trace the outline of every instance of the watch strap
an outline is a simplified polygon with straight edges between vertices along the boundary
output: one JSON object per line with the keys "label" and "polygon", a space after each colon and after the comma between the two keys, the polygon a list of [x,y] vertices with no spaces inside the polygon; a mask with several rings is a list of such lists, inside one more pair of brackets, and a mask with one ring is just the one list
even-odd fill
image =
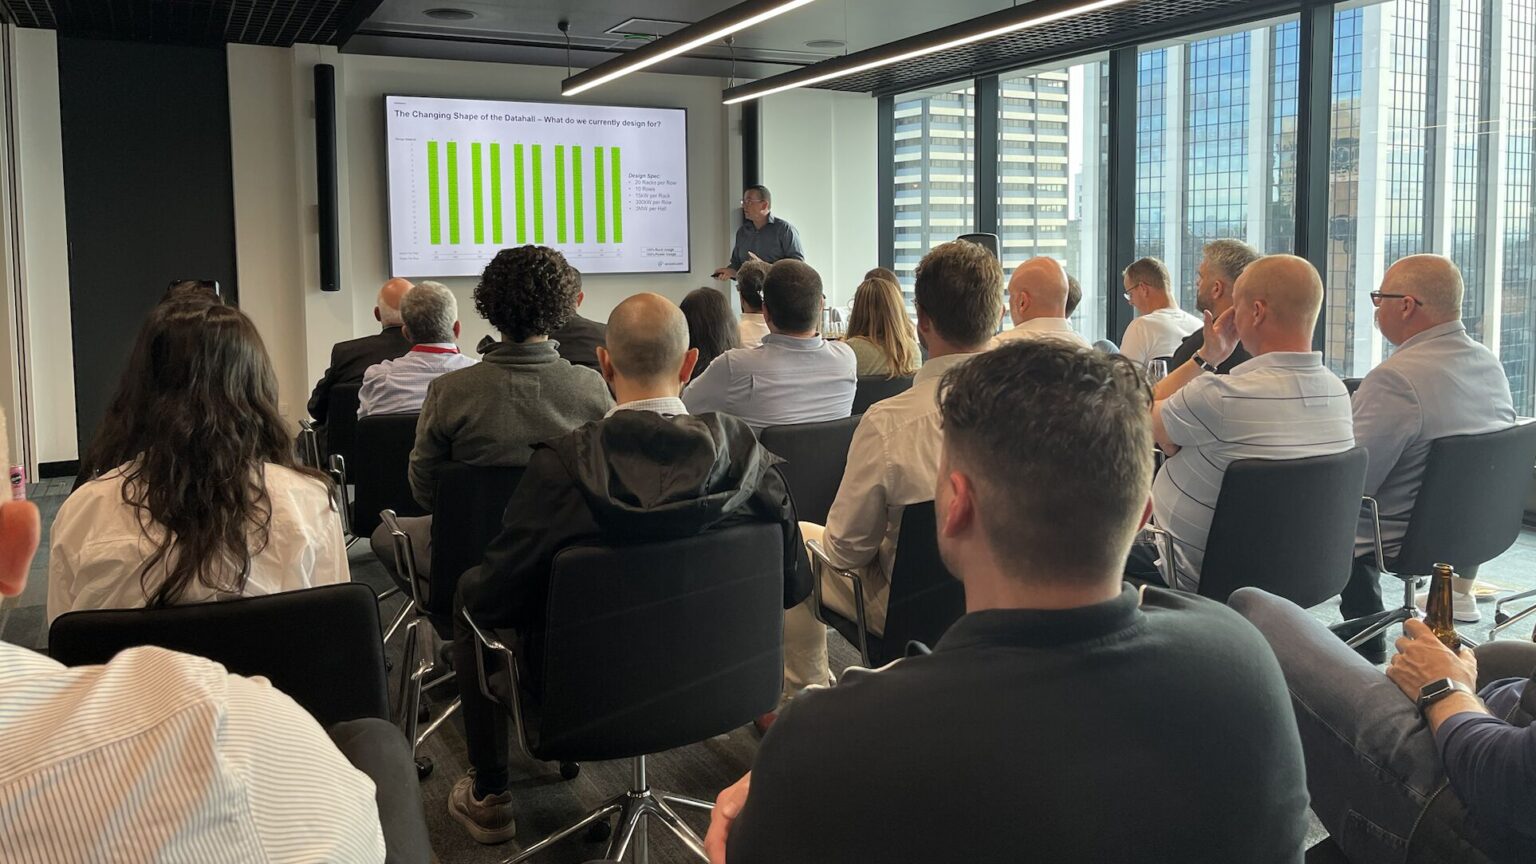
{"label": "watch strap", "polygon": [[1202,357],[1200,353],[1196,350],[1193,354],[1191,359],[1202,369],[1205,371],[1214,373],[1218,372],[1218,367],[1210,363]]}
{"label": "watch strap", "polygon": [[1444,678],[1427,683],[1420,688],[1420,694],[1416,702],[1418,707],[1421,712],[1428,707],[1454,693],[1460,692],[1475,696],[1475,691],[1466,684],[1451,678]]}

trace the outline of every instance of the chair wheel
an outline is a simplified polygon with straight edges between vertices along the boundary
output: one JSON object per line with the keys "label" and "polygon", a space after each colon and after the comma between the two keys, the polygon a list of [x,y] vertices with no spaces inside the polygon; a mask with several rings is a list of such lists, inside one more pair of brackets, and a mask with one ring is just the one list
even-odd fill
{"label": "chair wheel", "polygon": [[430,776],[434,768],[434,763],[430,757],[418,757],[414,760],[418,777],[418,780],[424,780]]}
{"label": "chair wheel", "polygon": [[580,774],[580,764],[575,762],[560,762],[559,771],[562,778],[567,781],[575,779]]}
{"label": "chair wheel", "polygon": [[584,833],[582,838],[583,842],[595,844],[604,842],[610,839],[612,833],[612,829],[608,821],[604,820],[593,823],[589,826]]}

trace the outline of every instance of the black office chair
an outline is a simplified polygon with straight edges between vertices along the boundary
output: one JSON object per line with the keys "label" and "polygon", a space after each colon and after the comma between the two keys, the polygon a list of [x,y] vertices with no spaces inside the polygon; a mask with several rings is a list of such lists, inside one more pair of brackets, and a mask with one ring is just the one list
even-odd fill
{"label": "black office chair", "polygon": [[[347,720],[388,720],[388,692],[375,594],[365,584],[349,583],[255,597],[156,609],[119,609],[70,612],[58,617],[49,629],[50,656],[68,666],[105,663],[126,647],[152,645],[211,659],[237,675],[265,677],[328,728]],[[419,789],[398,787],[397,777],[410,770],[403,754],[405,745],[394,730],[354,726],[344,728],[357,746],[335,739],[355,765],[375,781],[388,862],[428,862],[432,857]]]}
{"label": "black office chair", "polygon": [[[834,567],[817,541],[807,543],[813,563],[813,585],[817,617],[859,648],[864,666],[875,669],[905,655],[909,641],[934,646],[949,627],[965,613],[963,585],[951,576],[938,555],[935,509],[932,501],[906,505],[903,509],[898,543],[890,585],[884,633],[877,636],[870,632],[866,619],[863,580],[859,573]],[[856,619],[851,621],[822,603],[822,574],[825,570],[853,581]]]}
{"label": "black office chair", "polygon": [[791,494],[798,519],[824,525],[844,473],[851,439],[861,419],[860,414],[847,418],[830,421],[770,427],[764,428],[759,438],[763,447],[785,460],[779,467]]}
{"label": "black office chair", "polygon": [[633,846],[642,861],[647,840],[640,820],[666,825],[698,858],[707,861],[700,838],[678,817],[673,804],[710,811],[711,803],[654,789],[647,783],[645,756],[702,741],[739,727],[776,706],[782,688],[783,540],[779,525],[755,522],[679,539],[619,547],[570,546],[555,557],[547,603],[538,693],[525,686],[508,641],[469,622],[481,642],[478,669],[483,692],[508,708],[524,751],[538,760],[572,762],[632,758],[634,784],[577,822],[508,859],[507,864],[524,861],[593,823],[619,816],[605,858],[620,861]]}
{"label": "black office chair", "polygon": [[[123,649],[150,644],[215,660],[237,675],[262,675],[315,716],[322,726],[364,717],[389,718],[388,694],[378,612],[373,593],[365,584],[349,583],[261,596],[156,609],[116,609],[69,612],[55,619],[49,631],[50,656],[68,666],[105,663]],[[287,638],[282,634],[304,634],[302,639]]]}
{"label": "black office chair", "polygon": [[1232,592],[1242,587],[1258,587],[1307,609],[1340,594],[1349,578],[1367,465],[1366,450],[1356,447],[1340,453],[1290,460],[1241,460],[1230,464],[1224,474],[1202,562],[1198,593],[1225,603]]}
{"label": "black office chair", "polygon": [[[1506,551],[1519,536],[1532,466],[1536,461],[1536,423],[1526,422],[1497,432],[1440,438],[1431,443],[1423,478],[1399,552],[1392,561],[1385,561],[1378,544],[1378,562],[1382,571],[1393,573],[1404,581],[1404,599],[1401,607],[1336,626],[1336,632],[1349,632],[1363,626],[1348,642],[1355,646],[1416,615],[1415,593],[1419,578],[1431,574],[1435,563],[1444,562],[1462,570],[1488,562]],[[1508,618],[1490,630],[1490,638],[1519,619]]]}
{"label": "black office chair", "polygon": [[890,378],[879,376],[860,376],[856,384],[856,391],[851,414],[855,416],[862,415],[872,404],[906,391],[911,388],[914,378],[910,376]]}
{"label": "black office chair", "polygon": [[[500,532],[508,504],[524,472],[524,467],[487,467],[449,461],[437,467],[434,479],[434,507],[431,531],[430,573],[418,574],[410,536],[400,529],[395,513],[387,509],[380,514],[384,524],[388,526],[395,543],[397,574],[393,574],[412,595],[401,615],[412,616],[407,624],[402,667],[400,671],[400,723],[414,751],[461,707],[457,697],[418,734],[419,711],[423,692],[454,680],[453,670],[434,677],[436,652],[430,649],[433,637],[445,641],[453,640],[452,607],[457,584],[465,571],[480,564],[486,549]],[[424,778],[433,770],[431,759],[417,756],[418,774]],[[430,627],[430,633],[419,630],[423,618]]]}
{"label": "black office chair", "polygon": [[414,444],[418,413],[373,415],[357,421],[354,442],[354,461],[349,464],[349,474],[354,486],[351,509],[353,530],[357,537],[369,537],[381,523],[379,514],[386,509],[392,510],[399,516],[420,516],[427,512],[415,501],[409,482],[409,457]]}
{"label": "black office chair", "polygon": [[1352,396],[1356,393],[1363,379],[1361,378],[1352,377],[1342,379],[1346,387],[1348,393]]}

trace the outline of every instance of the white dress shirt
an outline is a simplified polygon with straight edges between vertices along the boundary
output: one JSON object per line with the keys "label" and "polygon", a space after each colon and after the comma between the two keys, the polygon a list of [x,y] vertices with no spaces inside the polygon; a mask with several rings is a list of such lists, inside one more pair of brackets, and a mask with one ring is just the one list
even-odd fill
{"label": "white dress shirt", "polygon": [[865,575],[865,603],[869,622],[876,632],[883,632],[901,517],[905,505],[934,500],[942,435],[937,389],[944,373],[976,355],[954,354],[931,359],[917,370],[911,389],[871,405],[863,415],[849,446],[846,469],[828,517],[821,545],[834,565],[843,569],[862,569]]}
{"label": "white dress shirt", "polygon": [[478,360],[461,354],[454,342],[418,344],[400,358],[385,360],[368,368],[365,372],[359,394],[358,418],[375,415],[419,412],[431,382],[444,373],[474,365]]}
{"label": "white dress shirt", "polygon": [[1034,318],[1000,333],[992,340],[991,347],[999,347],[1009,341],[1035,339],[1052,339],[1078,347],[1091,347],[1091,343],[1084,337],[1076,332],[1067,318]]}
{"label": "white dress shirt", "polygon": [[[1509,384],[1501,364],[1491,351],[1468,336],[1461,320],[1434,326],[1405,341],[1390,357],[1365,376],[1353,399],[1354,438],[1368,453],[1365,494],[1378,500],[1384,551],[1389,562],[1398,553],[1423,477],[1430,446],[1436,438],[1496,431],[1516,423]],[[1368,513],[1364,512],[1357,531],[1356,556],[1373,555],[1374,542]]]}
{"label": "white dress shirt", "polygon": [[72,864],[76,862],[293,862],[380,862],[385,853],[372,781],[348,762],[308,713],[262,678],[235,677],[213,661],[152,647],[128,648],[106,665],[69,668],[29,650],[0,642],[0,860],[25,864]]}
{"label": "white dress shirt", "polygon": [[[47,617],[50,622],[62,613],[79,609],[140,608],[147,603],[140,575],[155,546],[140,524],[138,512],[123,500],[123,469],[119,467],[82,485],[62,504],[51,530]],[[350,576],[340,517],[323,481],[276,465],[265,465],[265,479],[271,514],[266,545],[252,556],[243,596],[255,596],[349,581]],[[198,581],[190,583],[181,597],[182,604],[227,598]],[[167,563],[162,559],[148,581],[154,587],[164,578]],[[148,528],[158,540],[164,529],[152,523]]]}
{"label": "white dress shirt", "polygon": [[1160,357],[1171,357],[1183,342],[1184,338],[1203,327],[1203,320],[1171,305],[1137,317],[1127,327],[1119,353],[1141,366],[1145,366],[1150,360]]}
{"label": "white dress shirt", "polygon": [[622,410],[649,411],[665,416],[674,416],[685,415],[689,413],[686,406],[679,397],[657,397],[655,398],[636,400],[616,405],[605,414],[605,419]]}
{"label": "white dress shirt", "polygon": [[844,343],[826,340],[819,336],[803,337],[769,334],[758,348],[731,349],[715,358],[706,369],[686,387],[681,397],[692,414],[719,412],[735,415],[757,431],[765,427],[841,419],[850,416],[857,380],[857,360],[853,350]]}
{"label": "white dress shirt", "polygon": [[1324,366],[1319,352],[1270,352],[1238,365],[1228,375],[1200,374],[1163,402],[1161,417],[1168,437],[1181,448],[1159,471],[1152,489],[1154,522],[1172,535],[1175,562],[1174,589],[1196,591],[1206,542],[1225,471],[1232,462],[1247,459],[1293,459],[1343,452],[1354,445],[1348,392],[1341,380]]}
{"label": "white dress shirt", "polygon": [[770,332],[767,327],[762,313],[751,313],[743,312],[740,317],[739,324],[739,331],[742,347],[751,348],[758,347]]}

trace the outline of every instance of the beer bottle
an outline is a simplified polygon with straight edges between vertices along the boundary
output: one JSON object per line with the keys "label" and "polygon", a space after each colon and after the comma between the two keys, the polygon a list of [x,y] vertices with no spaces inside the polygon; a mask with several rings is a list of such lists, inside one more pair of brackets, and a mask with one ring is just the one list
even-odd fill
{"label": "beer bottle", "polygon": [[1452,580],[1455,574],[1450,564],[1436,563],[1433,568],[1433,573],[1427,599],[1425,623],[1434,635],[1447,647],[1454,652],[1459,650],[1461,642],[1455,630],[1453,614]]}

